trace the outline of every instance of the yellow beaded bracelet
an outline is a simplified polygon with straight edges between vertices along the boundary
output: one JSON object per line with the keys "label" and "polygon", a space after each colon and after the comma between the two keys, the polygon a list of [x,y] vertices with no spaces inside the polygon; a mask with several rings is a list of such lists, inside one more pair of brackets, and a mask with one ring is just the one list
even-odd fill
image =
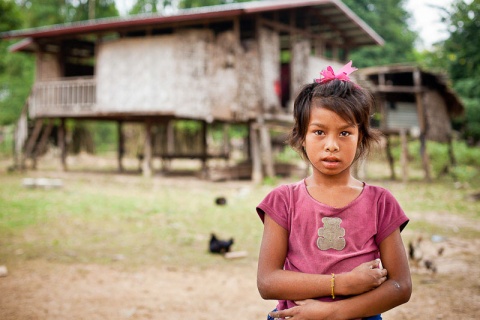
{"label": "yellow beaded bracelet", "polygon": [[334,289],[335,285],[335,275],[336,274],[332,273],[331,284],[331,293],[332,299],[335,299]]}

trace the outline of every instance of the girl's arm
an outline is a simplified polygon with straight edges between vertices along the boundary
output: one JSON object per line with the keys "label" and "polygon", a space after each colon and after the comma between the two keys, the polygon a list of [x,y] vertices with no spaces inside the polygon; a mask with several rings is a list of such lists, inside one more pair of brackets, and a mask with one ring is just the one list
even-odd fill
{"label": "girl's arm", "polygon": [[[257,285],[261,296],[265,299],[299,300],[327,296],[331,296],[331,275],[310,274],[284,270],[283,269],[288,247],[288,232],[266,214],[264,220],[264,231],[260,251],[257,276]],[[373,261],[362,264],[349,273],[335,275],[335,295],[353,295],[362,293],[368,291],[377,287],[385,281],[387,272],[385,269],[378,269],[378,262]]]}
{"label": "girl's arm", "polygon": [[382,313],[408,301],[411,295],[412,289],[411,279],[406,252],[401,237],[399,228],[397,229],[380,244],[380,248],[383,266],[388,270],[388,280],[376,289],[354,297],[336,302],[321,302],[313,300],[306,301],[301,302],[299,306],[271,314],[275,317],[293,317],[298,320],[342,319],[349,319],[366,317]]}

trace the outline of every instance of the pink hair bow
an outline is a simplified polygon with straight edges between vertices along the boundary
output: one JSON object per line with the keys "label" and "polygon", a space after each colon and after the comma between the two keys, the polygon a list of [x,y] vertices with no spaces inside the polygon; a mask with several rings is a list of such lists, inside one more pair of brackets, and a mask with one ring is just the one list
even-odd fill
{"label": "pink hair bow", "polygon": [[352,67],[352,61],[350,61],[339,70],[337,74],[335,74],[332,67],[328,66],[326,70],[322,70],[320,74],[324,78],[316,79],[315,80],[316,83],[325,83],[330,81],[336,79],[343,81],[350,81],[349,75],[353,72],[358,69],[354,67]]}

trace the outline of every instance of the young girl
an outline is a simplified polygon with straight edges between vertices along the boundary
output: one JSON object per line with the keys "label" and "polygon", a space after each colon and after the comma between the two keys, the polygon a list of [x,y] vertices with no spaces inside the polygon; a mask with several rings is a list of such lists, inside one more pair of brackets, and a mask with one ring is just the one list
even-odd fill
{"label": "young girl", "polygon": [[411,280],[407,258],[400,233],[407,223],[408,219],[391,193],[383,188],[367,184],[354,178],[351,173],[352,164],[367,153],[372,143],[379,139],[377,133],[370,128],[370,118],[374,102],[372,97],[367,91],[350,81],[349,74],[355,70],[349,61],[336,75],[330,66],[320,74],[324,77],[303,87],[294,104],[294,123],[289,142],[312,166],[312,175],[298,182],[277,187],[258,205],[257,212],[265,225],[258,263],[257,283],[260,294],[265,299],[278,299],[277,308],[269,314],[268,319],[283,318],[298,320],[311,319],[381,319],[381,313],[408,301],[411,294]]}

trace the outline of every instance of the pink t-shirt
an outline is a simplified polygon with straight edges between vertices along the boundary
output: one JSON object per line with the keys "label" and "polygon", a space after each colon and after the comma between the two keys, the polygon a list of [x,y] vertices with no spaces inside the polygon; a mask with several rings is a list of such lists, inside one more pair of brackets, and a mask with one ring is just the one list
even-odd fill
{"label": "pink t-shirt", "polygon": [[[409,220],[392,194],[384,188],[365,184],[362,192],[357,198],[343,208],[334,208],[317,201],[308,193],[305,180],[296,183],[280,186],[271,191],[257,207],[257,212],[263,222],[265,213],[269,215],[273,220],[289,232],[287,256],[284,265],[284,269],[306,273],[319,274],[343,273],[348,272],[362,263],[370,261],[380,257],[379,248],[380,243],[396,229],[402,230]],[[294,302],[281,300],[276,308],[280,310],[295,306]],[[325,297],[321,300],[331,300]]]}

